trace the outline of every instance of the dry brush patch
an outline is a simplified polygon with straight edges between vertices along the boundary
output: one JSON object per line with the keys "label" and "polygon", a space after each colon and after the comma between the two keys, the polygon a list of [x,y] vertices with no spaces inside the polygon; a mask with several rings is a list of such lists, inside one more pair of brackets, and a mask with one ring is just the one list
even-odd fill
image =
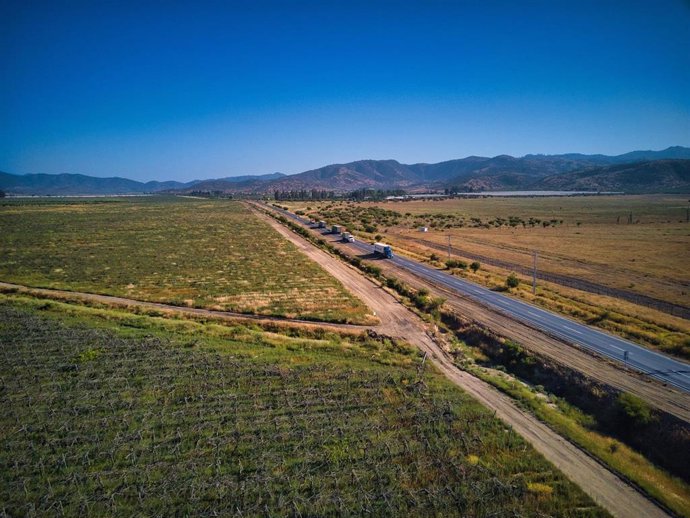
{"label": "dry brush patch", "polygon": [[[454,259],[463,259],[467,264],[481,256],[512,264],[528,273],[532,266],[532,250],[539,250],[538,271],[579,279],[611,290],[608,295],[591,293],[565,285],[541,281],[537,297],[532,297],[528,278],[514,292],[545,307],[675,356],[687,359],[690,353],[690,325],[688,320],[650,309],[642,305],[655,302],[687,305],[690,288],[685,258],[690,247],[690,224],[684,221],[687,199],[677,196],[618,196],[551,198],[496,198],[378,203],[318,202],[307,206],[304,202],[288,204],[293,208],[363,232],[366,225],[375,226],[376,234],[362,234],[372,239],[378,235],[412,257],[441,265],[446,256],[449,236]],[[480,260],[481,270],[476,272],[454,269],[454,273],[490,287],[501,287],[512,268],[488,265]],[[626,291],[630,299],[617,298],[616,291]],[[429,232],[421,233],[417,228],[423,225],[429,227]],[[629,212],[633,212],[633,224],[627,224]],[[651,296],[651,302],[641,300]]]}
{"label": "dry brush patch", "polygon": [[[349,202],[315,202],[307,206],[307,202],[283,202],[290,207],[352,226],[354,230],[363,231],[365,226],[375,227],[375,232],[413,239],[420,237],[446,245],[449,234],[457,245],[487,255],[530,266],[532,250],[539,250],[541,269],[556,273],[573,273],[584,278],[616,287],[628,289],[680,304],[686,304],[690,286],[684,259],[690,246],[690,224],[686,221],[687,197],[680,195],[643,195],[637,196],[613,196],[455,199],[436,201],[382,202],[353,203]],[[416,230],[421,226],[428,226],[429,232],[422,235]],[[632,224],[627,223],[632,213]]]}

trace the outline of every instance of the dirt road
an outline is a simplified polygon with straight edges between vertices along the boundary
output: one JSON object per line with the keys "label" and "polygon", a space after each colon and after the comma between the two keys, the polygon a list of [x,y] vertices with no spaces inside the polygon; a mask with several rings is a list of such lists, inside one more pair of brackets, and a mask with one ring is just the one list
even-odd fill
{"label": "dirt road", "polygon": [[466,317],[501,336],[508,337],[518,342],[526,349],[581,372],[588,377],[619,390],[629,392],[643,399],[653,406],[690,423],[690,398],[687,394],[668,386],[664,386],[651,378],[642,376],[635,371],[623,369],[620,365],[615,365],[603,358],[595,356],[590,352],[567,344],[525,324],[496,312],[443,287],[418,278],[409,272],[386,263],[382,268],[415,288],[424,287],[431,290],[434,295],[446,298],[446,306],[457,313]]}
{"label": "dirt road", "polygon": [[394,297],[345,263],[317,248],[270,217],[259,215],[312,259],[316,261],[373,309],[382,321],[379,331],[388,335],[406,340],[428,354],[430,359],[443,374],[490,409],[501,419],[510,425],[538,451],[585,491],[600,505],[617,517],[643,516],[648,517],[660,517],[668,515],[635,489],[577,447],[560,436],[534,417],[518,408],[511,399],[484,382],[457,368],[452,361],[428,334],[425,323],[415,314],[396,301]]}
{"label": "dirt road", "polygon": [[6,291],[29,294],[57,300],[73,300],[104,304],[109,306],[127,308],[136,308],[160,311],[166,313],[175,313],[199,316],[229,322],[266,324],[296,326],[307,329],[331,329],[338,332],[349,331],[360,333],[370,328],[366,326],[347,324],[328,323],[267,316],[251,315],[239,313],[217,311],[198,308],[183,307],[153,302],[148,302],[112,296],[89,293],[53,289],[29,287],[0,281],[0,291]]}

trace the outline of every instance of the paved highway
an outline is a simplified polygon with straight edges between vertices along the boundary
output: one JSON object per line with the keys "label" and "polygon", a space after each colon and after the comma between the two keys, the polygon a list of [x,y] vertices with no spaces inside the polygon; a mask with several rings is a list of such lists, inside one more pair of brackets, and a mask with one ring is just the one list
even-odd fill
{"label": "paved highway", "polygon": [[[622,363],[643,373],[690,393],[690,365],[650,350],[627,340],[617,337],[570,319],[453,276],[417,262],[396,255],[391,259],[385,259],[421,277],[442,285],[463,295],[567,342],[588,349],[611,359]],[[368,254],[374,254],[373,245],[357,241],[348,245]],[[280,211],[286,216],[306,226],[310,221],[288,211]]]}

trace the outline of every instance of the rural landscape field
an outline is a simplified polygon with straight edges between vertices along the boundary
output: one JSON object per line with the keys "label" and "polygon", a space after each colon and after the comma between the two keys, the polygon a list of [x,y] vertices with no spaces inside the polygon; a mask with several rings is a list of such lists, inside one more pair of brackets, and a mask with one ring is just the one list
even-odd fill
{"label": "rural landscape field", "polygon": [[[686,196],[655,195],[639,196],[504,197],[464,198],[448,200],[398,201],[356,203],[336,202],[285,202],[286,206],[315,218],[340,224],[366,239],[383,238],[402,253],[408,252],[414,257],[444,265],[447,260],[459,262],[454,273],[490,286],[501,287],[510,272],[519,272],[522,282],[516,291],[520,296],[544,306],[687,359],[690,355],[690,326],[687,319],[678,317],[687,303],[690,286],[686,259],[690,244],[690,234],[687,216],[690,203]],[[532,272],[535,252],[537,257],[538,296],[532,296]],[[480,270],[474,271],[467,267],[474,262],[481,264]]]}
{"label": "rural landscape field", "polygon": [[163,198],[153,199],[130,199],[61,202],[49,201],[6,201],[1,208],[0,229],[3,252],[0,262],[0,276],[3,280],[23,284],[115,295],[130,298],[221,310],[334,321],[364,323],[376,320],[366,307],[317,265],[303,261],[292,245],[281,238],[263,222],[254,218],[244,205],[205,200]]}
{"label": "rural landscape field", "polygon": [[684,0],[579,2],[313,1],[308,0],[80,2],[2,0],[0,9],[0,518],[97,517],[690,518],[690,3]]}
{"label": "rural landscape field", "polygon": [[[57,504],[71,514],[82,508],[92,513],[122,513],[124,509],[218,509],[224,495],[245,493],[237,509],[250,514],[287,505],[296,512],[320,514],[354,509],[382,514],[455,509],[449,514],[480,515],[494,511],[559,515],[603,513],[512,431],[482,412],[479,406],[449,384],[421,352],[405,342],[416,337],[383,308],[352,295],[343,283],[352,284],[316,256],[304,256],[304,248],[266,207],[240,201],[170,197],[6,200],[0,209],[2,255],[2,334],[7,384],[4,390],[6,500],[15,513],[39,514]],[[624,402],[602,403],[601,414],[563,394],[561,400],[542,387],[518,390],[530,378],[511,367],[503,374],[476,349],[454,349],[460,365],[507,394],[613,467],[635,480],[671,508],[686,512],[690,493],[682,458],[666,452],[688,444],[687,429],[665,414],[643,407],[627,411]],[[411,204],[322,204],[308,208],[295,203],[293,210],[341,222],[364,238],[367,233],[349,216],[417,205]],[[630,412],[628,424],[645,436],[663,425],[668,447],[645,450],[615,427],[619,412]],[[386,212],[391,224],[379,231],[404,241],[406,213]],[[29,448],[35,442],[68,445],[61,455]],[[323,331],[305,325],[304,320],[350,326]],[[253,314],[282,319],[272,323],[242,322]],[[17,492],[16,481],[51,486],[45,495],[34,485]],[[100,440],[89,447],[89,430],[100,421]],[[17,452],[40,463],[16,464],[10,462]],[[61,485],[79,473],[77,493]],[[382,262],[362,255],[364,272]],[[419,207],[449,207],[448,202],[419,202]],[[537,405],[540,396],[558,403],[551,409]],[[652,425],[635,414],[651,411]],[[229,314],[240,320],[224,321],[215,317]],[[204,316],[183,312],[208,308]],[[152,302],[164,303],[160,308],[137,305]],[[41,342],[40,355],[28,355]],[[184,462],[184,476],[173,471]],[[664,487],[672,498],[654,492]]]}
{"label": "rural landscape field", "polygon": [[[3,346],[2,436],[2,498],[4,512],[10,515],[42,515],[58,509],[65,514],[196,514],[406,514],[410,512],[464,516],[492,514],[606,516],[593,502],[487,411],[435,372],[418,372],[415,349],[405,345],[396,346],[371,340],[277,336],[242,327],[209,326],[142,316],[133,321],[126,313],[72,307],[6,296],[1,305],[0,342]],[[385,354],[385,365],[369,361],[375,351]]]}

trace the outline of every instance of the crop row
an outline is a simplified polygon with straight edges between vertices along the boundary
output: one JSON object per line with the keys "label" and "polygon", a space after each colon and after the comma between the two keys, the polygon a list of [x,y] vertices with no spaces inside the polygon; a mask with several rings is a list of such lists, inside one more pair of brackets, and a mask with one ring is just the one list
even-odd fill
{"label": "crop row", "polygon": [[[1,389],[0,454],[0,499],[11,516],[53,513],[103,515],[160,514],[428,514],[461,515],[520,514],[597,515],[601,512],[576,488],[484,409],[431,372],[420,378],[416,367],[384,366],[366,362],[366,358],[303,352],[296,356],[287,346],[284,355],[267,344],[225,341],[212,347],[198,337],[193,343],[160,333],[95,329],[87,322],[66,324],[7,304],[0,304]],[[254,359],[263,347],[277,355],[272,362]]]}

